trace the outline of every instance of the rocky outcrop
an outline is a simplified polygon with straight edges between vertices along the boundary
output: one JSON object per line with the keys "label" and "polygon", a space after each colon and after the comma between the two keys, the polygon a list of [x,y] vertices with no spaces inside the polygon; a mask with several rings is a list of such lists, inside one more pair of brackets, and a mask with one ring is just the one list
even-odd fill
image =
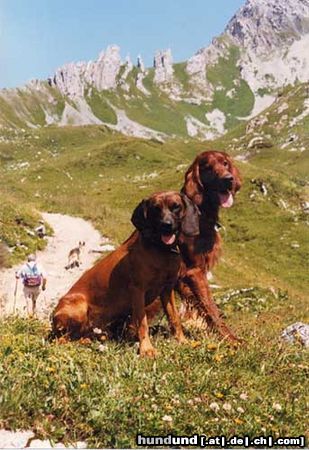
{"label": "rocky outcrop", "polygon": [[129,55],[128,54],[125,64],[121,67],[123,68],[123,72],[120,77],[118,83],[124,90],[128,92],[130,88],[128,82],[127,84],[126,80],[129,74],[132,70],[133,68],[133,64],[131,60]]}
{"label": "rocky outcrop", "polygon": [[113,108],[117,116],[117,125],[113,125],[107,124],[106,125],[113,129],[122,133],[129,136],[134,136],[146,139],[155,139],[160,142],[164,142],[164,140],[168,137],[165,133],[159,132],[147,127],[140,124],[128,118],[124,110],[114,107]]}
{"label": "rocky outcrop", "polygon": [[139,55],[138,54],[137,61],[137,69],[139,70],[137,74],[135,82],[136,86],[144,95],[148,96],[152,95],[151,94],[146,88],[143,83],[143,79],[144,79],[148,72],[145,69],[144,63],[142,57]]}
{"label": "rocky outcrop", "polygon": [[297,342],[301,343],[304,347],[309,347],[309,325],[301,322],[297,322],[291,325],[290,325],[282,332],[281,337],[286,342],[291,344]]}
{"label": "rocky outcrop", "polygon": [[109,46],[106,51],[101,53],[97,61],[90,66],[88,66],[88,70],[86,72],[86,80],[89,84],[93,84],[99,91],[105,90],[112,89],[116,88],[117,84],[117,76],[119,72],[121,64],[120,52],[120,48],[117,46]]}
{"label": "rocky outcrop", "polygon": [[[117,86],[117,78],[121,65],[120,50],[118,46],[109,46],[105,51],[101,52],[96,62],[95,61],[72,63],[67,64],[56,70],[55,75],[51,78],[48,79],[50,85],[58,88],[63,95],[66,95],[72,98],[84,96],[85,90],[88,86],[92,86],[100,91],[104,90],[115,89]],[[130,67],[128,60],[126,65]]]}
{"label": "rocky outcrop", "polygon": [[173,62],[172,58],[171,49],[161,51],[157,51],[154,58],[154,83],[172,99],[172,100],[179,101],[183,100],[183,91],[180,83],[175,79],[174,74]]}
{"label": "rocky outcrop", "polygon": [[154,70],[155,68],[154,82],[157,84],[171,83],[173,80],[173,75],[174,71],[173,68],[173,64],[171,51],[172,50],[168,49],[163,51],[157,51],[154,57]]}
{"label": "rocky outcrop", "polygon": [[83,81],[85,69],[85,63],[82,62],[78,63],[71,63],[67,64],[56,70],[53,80],[49,79],[50,84],[56,86],[64,96],[65,95],[72,97],[72,98],[85,95],[84,94],[85,83]]}
{"label": "rocky outcrop", "polygon": [[215,65],[218,61],[219,57],[222,57],[226,55],[228,50],[228,43],[223,39],[214,39],[212,43],[209,47],[200,49],[199,51],[188,60],[186,68],[188,74],[190,78],[190,82],[192,90],[198,100],[212,100],[213,87],[207,79],[207,67]]}

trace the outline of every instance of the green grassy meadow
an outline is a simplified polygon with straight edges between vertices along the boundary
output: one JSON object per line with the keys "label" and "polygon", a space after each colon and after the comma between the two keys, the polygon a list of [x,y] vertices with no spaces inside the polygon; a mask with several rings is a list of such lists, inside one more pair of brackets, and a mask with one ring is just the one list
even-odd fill
{"label": "green grassy meadow", "polygon": [[[246,435],[300,436],[308,433],[308,352],[298,343],[287,345],[281,342],[280,334],[287,325],[297,321],[308,321],[308,280],[306,263],[308,256],[308,219],[302,207],[307,192],[308,150],[293,152],[280,148],[283,132],[276,132],[270,120],[264,133],[272,132],[273,148],[251,149],[246,159],[237,163],[243,177],[243,186],[232,209],[221,211],[223,255],[215,270],[213,283],[220,287],[212,290],[230,325],[246,342],[241,348],[235,348],[190,323],[183,324],[190,342],[180,347],[169,334],[165,318],[159,317],[153,329],[153,341],[161,353],[156,360],[143,360],[138,357],[136,344],[124,341],[78,342],[64,344],[48,341],[49,324],[33,319],[28,320],[12,317],[0,320],[0,427],[8,429],[33,429],[38,437],[67,443],[85,439],[90,447],[135,447],[135,433],[147,435],[167,434]],[[0,142],[0,175],[2,202],[0,209],[0,241],[12,247],[18,240],[26,246],[9,254],[5,264],[12,264],[22,260],[27,252],[36,248],[39,243],[25,232],[38,221],[39,211],[58,212],[79,216],[93,222],[100,231],[118,245],[133,231],[129,220],[133,209],[142,198],[155,191],[181,188],[186,168],[199,152],[209,149],[227,150],[235,157],[246,153],[249,138],[244,134],[244,125],[240,125],[219,140],[211,142],[175,139],[162,143],[123,136],[102,126],[68,127],[52,127],[7,134],[7,142]],[[308,141],[306,122],[297,127],[305,146]],[[262,181],[267,188],[267,196],[258,187]],[[103,104],[101,114],[111,114]],[[179,79],[184,81],[179,65]]]}

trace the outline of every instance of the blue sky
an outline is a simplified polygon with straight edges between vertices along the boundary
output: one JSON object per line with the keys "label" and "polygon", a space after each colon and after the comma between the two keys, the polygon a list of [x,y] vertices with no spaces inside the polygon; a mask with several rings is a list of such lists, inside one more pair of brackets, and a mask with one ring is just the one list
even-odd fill
{"label": "blue sky", "polygon": [[45,78],[53,73],[56,68],[67,62],[83,60],[95,59],[100,51],[110,44],[120,45],[123,60],[129,53],[134,63],[139,52],[148,66],[152,64],[154,52],[159,49],[171,48],[175,62],[187,59],[200,48],[209,44],[212,38],[222,32],[228,21],[245,0],[34,0],[0,0],[0,87],[11,87],[23,84],[32,78]]}

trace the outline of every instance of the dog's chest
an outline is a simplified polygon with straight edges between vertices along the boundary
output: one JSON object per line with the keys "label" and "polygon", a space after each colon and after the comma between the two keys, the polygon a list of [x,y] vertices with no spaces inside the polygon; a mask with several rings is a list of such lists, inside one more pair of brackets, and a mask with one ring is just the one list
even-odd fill
{"label": "dog's chest", "polygon": [[137,285],[143,285],[148,290],[159,290],[166,285],[176,280],[180,265],[181,257],[180,259],[180,254],[170,251],[163,251],[155,249],[151,249],[147,248],[133,256],[132,261],[135,263],[131,265],[131,273]]}
{"label": "dog's chest", "polygon": [[166,254],[159,257],[155,257],[149,261],[148,280],[149,288],[161,291],[166,287],[172,286],[177,278],[179,270],[180,264],[180,256],[175,254]]}

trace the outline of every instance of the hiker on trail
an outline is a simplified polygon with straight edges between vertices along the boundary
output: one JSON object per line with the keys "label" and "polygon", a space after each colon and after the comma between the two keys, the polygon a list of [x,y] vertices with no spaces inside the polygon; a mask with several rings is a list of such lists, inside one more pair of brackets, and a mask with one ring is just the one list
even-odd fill
{"label": "hiker on trail", "polygon": [[16,273],[16,284],[21,277],[23,284],[24,298],[25,296],[26,304],[27,313],[30,314],[30,307],[29,303],[32,302],[32,314],[34,315],[36,311],[36,301],[42,290],[43,292],[46,288],[46,276],[44,272],[40,266],[36,261],[36,257],[34,254],[30,254],[27,259],[27,263],[23,265],[21,269]]}

